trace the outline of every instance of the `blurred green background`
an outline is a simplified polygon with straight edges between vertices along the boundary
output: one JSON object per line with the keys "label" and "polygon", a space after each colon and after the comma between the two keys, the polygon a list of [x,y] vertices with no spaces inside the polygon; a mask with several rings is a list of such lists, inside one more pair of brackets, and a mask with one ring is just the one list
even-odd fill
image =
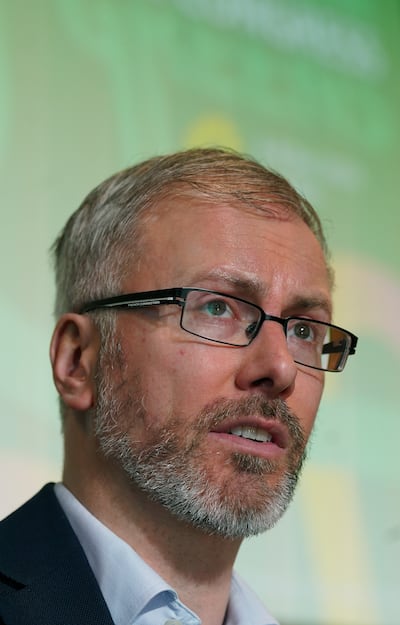
{"label": "blurred green background", "polygon": [[52,329],[53,286],[48,249],[67,218],[93,186],[117,170],[152,155],[194,145],[225,144],[251,154],[286,175],[311,200],[322,216],[337,268],[335,321],[360,335],[360,348],[343,374],[330,375],[306,470],[295,501],[277,529],[245,543],[237,567],[284,625],[399,625],[400,543],[399,397],[400,343],[399,165],[400,149],[400,4],[398,0],[32,0],[0,0],[1,320],[1,361],[0,512],[3,516],[47,481],[60,478],[62,446],[56,396],[52,385],[47,353]]}

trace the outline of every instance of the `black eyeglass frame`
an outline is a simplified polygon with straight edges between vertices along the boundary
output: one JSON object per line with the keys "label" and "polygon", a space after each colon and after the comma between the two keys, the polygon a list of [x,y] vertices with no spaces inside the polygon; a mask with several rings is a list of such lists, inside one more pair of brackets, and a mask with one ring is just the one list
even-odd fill
{"label": "black eyeglass frame", "polygon": [[[173,304],[181,307],[180,326],[184,331],[209,341],[216,343],[238,347],[245,347],[251,344],[258,334],[265,321],[273,321],[278,323],[283,327],[286,338],[288,325],[291,320],[311,320],[306,317],[296,316],[289,316],[284,318],[266,313],[260,306],[241,298],[217,291],[202,288],[190,287],[177,287],[168,289],[156,290],[118,295],[85,303],[78,312],[82,314],[101,309],[120,309],[131,310],[144,308],[152,306]],[[259,319],[247,342],[242,344],[238,344],[206,337],[185,328],[182,323],[187,294],[194,291],[209,293],[223,297],[227,297],[246,304],[256,309],[259,313]],[[344,369],[348,356],[355,354],[358,338],[355,334],[339,326],[329,323],[312,319],[312,323],[323,325],[342,332],[348,335],[350,339],[350,347],[344,352],[337,369],[325,369],[295,361],[303,366],[319,370],[333,372],[339,372]],[[333,353],[334,348],[330,348],[322,353]]]}

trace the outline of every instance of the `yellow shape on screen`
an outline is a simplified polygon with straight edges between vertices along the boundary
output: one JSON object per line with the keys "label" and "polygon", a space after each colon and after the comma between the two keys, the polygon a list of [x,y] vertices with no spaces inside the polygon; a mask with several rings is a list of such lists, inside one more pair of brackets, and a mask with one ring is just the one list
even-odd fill
{"label": "yellow shape on screen", "polygon": [[183,140],[185,147],[198,147],[208,145],[220,146],[232,148],[239,151],[242,150],[242,142],[238,129],[233,121],[226,117],[218,114],[211,114],[202,116],[193,122],[186,131]]}
{"label": "yellow shape on screen", "polygon": [[321,615],[326,623],[341,623],[345,621],[347,625],[377,625],[381,623],[374,600],[375,594],[372,567],[369,559],[367,538],[365,533],[363,516],[359,502],[355,480],[353,475],[345,471],[309,464],[300,487],[301,496],[300,500],[303,507],[304,525],[308,534],[308,549],[312,556],[314,564],[315,577],[319,580],[318,597]]}

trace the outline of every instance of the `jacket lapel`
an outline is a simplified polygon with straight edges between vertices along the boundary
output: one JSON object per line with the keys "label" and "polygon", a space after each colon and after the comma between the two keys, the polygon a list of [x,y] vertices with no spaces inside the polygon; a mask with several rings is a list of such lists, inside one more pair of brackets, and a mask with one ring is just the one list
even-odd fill
{"label": "jacket lapel", "polygon": [[7,625],[77,625],[113,625],[112,619],[85,555],[54,494],[53,485],[49,483],[36,496],[0,524],[0,619]]}

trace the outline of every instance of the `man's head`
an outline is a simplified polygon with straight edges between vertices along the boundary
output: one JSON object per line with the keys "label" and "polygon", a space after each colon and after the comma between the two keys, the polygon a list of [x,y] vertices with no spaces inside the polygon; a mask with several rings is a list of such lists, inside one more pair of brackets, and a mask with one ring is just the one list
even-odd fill
{"label": "man's head", "polygon": [[259,212],[267,216],[287,220],[297,216],[306,223],[318,239],[324,252],[328,268],[329,254],[319,218],[311,205],[280,175],[267,169],[251,158],[234,152],[220,149],[195,149],[153,158],[116,174],[97,186],[85,199],[79,208],[71,217],[53,246],[56,274],[56,298],[55,313],[57,318],[64,313],[78,310],[84,302],[119,292],[121,283],[127,272],[131,272],[132,262],[138,261],[141,254],[140,237],[147,222],[163,213],[166,198],[192,198],[206,199],[216,207],[222,202],[241,207],[243,211]]}
{"label": "man's head", "polygon": [[[141,493],[170,512],[173,517],[207,532],[234,538],[256,533],[273,525],[287,506],[295,486],[322,392],[324,375],[312,358],[313,335],[331,320],[331,278],[325,241],[316,212],[284,179],[251,160],[224,150],[195,150],[150,160],[116,175],[95,189],[71,218],[54,247],[57,279],[57,315],[62,315],[53,338],[52,353],[54,376],[69,420],[86,413],[90,425],[87,435],[112,473],[117,468],[132,493]],[[80,315],[86,302],[126,294],[182,288],[205,289],[190,294],[190,300],[168,303],[148,299],[139,307],[112,310],[93,305],[94,310]],[[234,326],[239,328],[249,344],[232,341]],[[316,321],[312,327],[302,319]]]}

